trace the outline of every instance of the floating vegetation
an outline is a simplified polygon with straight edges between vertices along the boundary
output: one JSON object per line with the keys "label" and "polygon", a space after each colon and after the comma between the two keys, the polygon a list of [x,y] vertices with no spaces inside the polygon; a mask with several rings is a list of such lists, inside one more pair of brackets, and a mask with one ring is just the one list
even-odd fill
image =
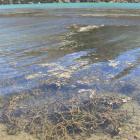
{"label": "floating vegetation", "polygon": [[44,76],[45,76],[45,74],[39,73],[36,73],[28,75],[24,78],[28,80],[29,80],[37,78]]}
{"label": "floating vegetation", "polygon": [[118,61],[110,60],[109,59],[109,64],[108,65],[112,67],[116,67],[120,64],[119,63]]}
{"label": "floating vegetation", "polygon": [[91,30],[101,28],[99,27],[104,27],[104,25],[98,25],[100,26],[94,25],[89,25],[85,26],[87,25],[83,26],[80,25],[74,24],[70,26],[70,29],[76,30],[78,32],[86,32]]}
{"label": "floating vegetation", "polygon": [[3,107],[2,115],[2,121],[6,126],[8,135],[14,135],[20,132],[24,133],[28,133],[34,136],[38,139],[43,140],[73,139],[80,138],[85,139],[91,136],[95,133],[104,133],[110,135],[110,137],[114,137],[120,133],[120,128],[124,122],[130,118],[132,114],[130,115],[126,108],[121,109],[123,105],[131,102],[131,98],[122,97],[110,95],[98,95],[94,92],[92,95],[88,95],[88,97],[82,99],[81,97],[84,91],[82,89],[78,96],[70,99],[48,100],[45,99],[38,102],[39,98],[38,94],[31,95],[27,94],[15,95],[11,97]]}
{"label": "floating vegetation", "polygon": [[[47,75],[50,77],[54,78],[54,77],[58,79],[70,79],[75,72],[76,71],[80,70],[82,66],[83,67],[85,68],[87,65],[88,64],[87,61],[82,61],[78,60],[80,61],[77,60],[78,63],[74,62],[76,63],[69,65],[71,66],[67,66],[67,67],[60,64],[54,63],[49,63],[39,64],[39,66],[44,67],[48,68],[47,69]],[[34,75],[30,75],[27,77],[28,79],[31,78],[38,76],[38,73],[36,76],[36,74]],[[77,55],[73,54],[73,57]],[[41,74],[44,75],[46,74]],[[72,57],[71,55],[70,57]],[[66,59],[68,59],[67,57]],[[74,57],[73,59],[75,59]]]}

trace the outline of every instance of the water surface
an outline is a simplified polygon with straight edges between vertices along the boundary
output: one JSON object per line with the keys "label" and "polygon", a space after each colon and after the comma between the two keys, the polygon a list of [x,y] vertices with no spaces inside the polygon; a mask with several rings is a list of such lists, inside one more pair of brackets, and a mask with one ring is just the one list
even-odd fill
{"label": "water surface", "polygon": [[105,2],[84,2],[80,3],[43,3],[33,4],[35,3],[31,4],[16,4],[2,5],[1,4],[0,9],[21,9],[25,8],[34,9],[54,9],[75,8],[92,8],[113,9],[140,9],[140,3],[124,3],[126,2],[122,3],[121,1],[121,3]]}
{"label": "water surface", "polygon": [[140,92],[140,15],[140,10],[132,10],[126,9],[119,10],[99,9],[79,8],[77,9],[54,9],[17,9],[1,10],[0,15],[0,90],[0,94],[3,95],[18,93],[23,93],[24,91],[31,92],[35,90],[46,93],[50,93],[53,95],[60,93],[67,96],[78,93],[81,90],[95,90],[100,93],[109,92],[120,93],[130,95]]}

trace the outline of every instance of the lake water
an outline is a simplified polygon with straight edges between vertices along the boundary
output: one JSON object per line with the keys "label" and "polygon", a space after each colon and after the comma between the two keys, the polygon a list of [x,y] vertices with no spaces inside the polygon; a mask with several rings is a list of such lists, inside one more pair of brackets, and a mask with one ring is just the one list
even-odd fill
{"label": "lake water", "polygon": [[[90,137],[85,137],[86,140],[95,139],[113,140],[120,139],[140,139],[140,4],[134,4],[94,3],[58,4],[54,4],[8,5],[4,5],[0,6],[0,123],[0,137],[6,140],[18,140],[37,139],[24,132],[36,133],[37,138],[46,139],[48,129],[44,129],[49,124],[45,121],[50,117],[49,113],[54,111],[51,118],[55,118],[55,113],[59,124],[59,117],[57,117],[57,110],[67,111],[67,106],[74,111],[82,105],[86,108],[88,104],[92,107],[90,103],[95,103],[103,115],[98,116],[98,111],[93,106],[95,113],[91,111],[92,115],[98,118],[97,122],[102,129]],[[107,126],[103,116],[109,120]],[[109,95],[105,98],[104,94],[113,95],[110,99]],[[95,101],[101,98],[101,104]],[[100,120],[100,116],[103,118],[103,126]],[[112,109],[117,106],[122,106],[118,109]],[[46,133],[42,136],[42,129]],[[118,95],[117,98],[114,98],[114,94]],[[33,131],[35,127],[38,131]],[[49,131],[51,133],[51,124]],[[121,95],[125,95],[124,99]],[[79,113],[81,117],[82,112]]]}
{"label": "lake water", "polygon": [[[139,4],[132,4],[133,8],[129,7],[129,4],[122,4],[120,9],[115,8],[113,11],[112,3],[108,4],[103,3],[101,4],[96,4],[94,9],[94,4],[88,5],[90,4],[83,5],[79,4],[79,8],[73,4],[67,8],[67,4],[63,4],[63,9],[60,4],[55,4],[54,3],[54,8],[56,5],[60,5],[61,8],[55,9],[47,8],[51,6],[44,4],[38,5],[20,5],[1,6],[0,15],[0,94],[3,95],[18,93],[39,91],[40,92],[49,93],[56,96],[58,92],[65,96],[70,96],[84,90],[95,90],[99,93],[118,93],[130,95],[139,94],[140,88],[140,15]],[[103,5],[100,9],[97,9],[99,5]],[[116,8],[121,4],[116,4]],[[106,6],[108,7],[104,9],[104,5]]]}
{"label": "lake water", "polygon": [[42,4],[44,3],[36,4],[22,4],[18,5],[20,4],[3,5],[0,6],[0,9],[16,9],[14,8],[19,9],[27,8],[32,9],[53,9],[68,8],[103,8],[107,9],[111,8],[115,9],[115,8],[119,9],[117,8],[121,9],[119,8],[126,9],[140,9],[140,3],[114,3],[112,2],[108,3],[104,2],[94,3],[85,2],[87,3],[81,2],[83,3],[52,3]]}

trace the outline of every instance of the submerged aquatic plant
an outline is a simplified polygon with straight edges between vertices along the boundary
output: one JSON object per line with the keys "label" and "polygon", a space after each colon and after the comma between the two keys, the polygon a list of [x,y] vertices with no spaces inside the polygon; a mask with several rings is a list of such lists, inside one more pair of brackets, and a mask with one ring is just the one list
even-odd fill
{"label": "submerged aquatic plant", "polygon": [[[112,136],[119,134],[121,123],[129,117],[128,112],[126,115],[126,111],[120,109],[122,105],[131,100],[129,99],[120,97],[110,96],[103,96],[94,94],[91,99],[90,97],[83,100],[78,99],[77,97],[65,100],[47,101],[40,101],[39,105],[35,102],[39,95],[20,94],[22,95],[17,95],[10,98],[8,102],[4,106],[3,112],[2,114],[3,122],[7,127],[7,133],[13,135],[18,132],[23,131],[35,135],[38,139],[45,140],[68,139],[73,139],[77,136],[84,138],[93,134],[97,132],[103,132],[111,135]],[[34,104],[29,103],[30,101],[36,99]]]}

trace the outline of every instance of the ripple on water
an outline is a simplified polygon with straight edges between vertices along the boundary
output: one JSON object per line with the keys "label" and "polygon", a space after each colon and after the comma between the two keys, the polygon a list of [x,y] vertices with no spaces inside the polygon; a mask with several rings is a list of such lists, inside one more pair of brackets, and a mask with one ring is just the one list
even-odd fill
{"label": "ripple on water", "polygon": [[[1,22],[3,27],[0,31],[2,43],[0,47],[0,65],[1,63],[0,72],[0,90],[1,94],[7,94],[36,88],[47,87],[48,90],[49,85],[51,84],[59,87],[59,90],[65,93],[69,88],[69,92],[75,93],[79,90],[84,88],[88,90],[93,89],[100,91],[124,92],[125,87],[129,87],[122,84],[123,82],[130,87],[134,86],[133,90],[129,90],[131,94],[139,90],[139,57],[140,52],[139,48],[140,42],[140,28],[137,24],[139,19],[134,17],[134,15],[138,15],[139,11],[131,11],[111,10],[112,14],[107,10],[97,10],[89,9],[72,11],[69,9],[63,18],[63,10],[51,11],[52,10],[47,11],[47,16],[45,10],[37,10],[41,15],[37,15],[37,11],[27,11],[26,14],[30,13],[30,15],[23,17],[23,12],[19,10],[19,15],[13,15],[12,21],[10,17],[2,18]],[[119,15],[116,17],[111,15]],[[70,17],[74,17],[72,21]],[[133,16],[133,24],[131,19]],[[121,19],[123,15],[125,18]]]}

